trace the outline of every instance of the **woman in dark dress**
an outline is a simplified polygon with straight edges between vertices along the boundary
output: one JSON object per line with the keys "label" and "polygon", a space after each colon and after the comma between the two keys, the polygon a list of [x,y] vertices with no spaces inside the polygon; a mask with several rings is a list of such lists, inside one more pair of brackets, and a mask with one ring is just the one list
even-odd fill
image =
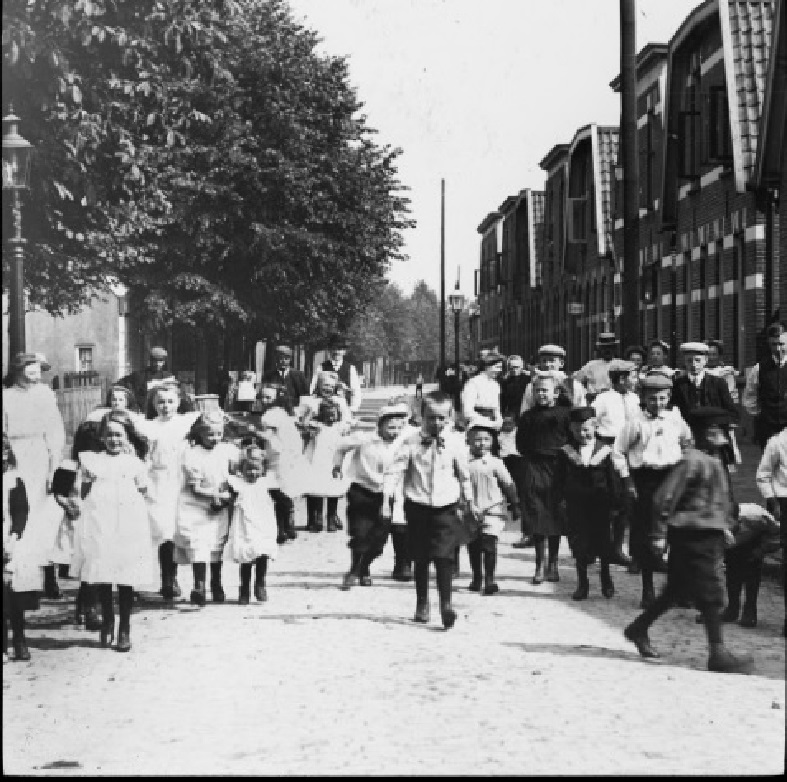
{"label": "woman in dark dress", "polygon": [[[554,477],[560,449],[568,442],[570,431],[570,409],[564,406],[556,406],[557,380],[553,373],[537,371],[533,384],[535,406],[524,413],[520,418],[516,439],[517,449],[522,456],[522,489],[521,504],[522,512],[531,521],[536,553],[536,567],[533,579],[533,584],[539,584],[544,580],[555,582],[559,581],[557,562],[561,536],[563,532],[563,520],[559,505],[560,498],[554,487]],[[544,571],[545,541],[548,541],[548,562]]]}

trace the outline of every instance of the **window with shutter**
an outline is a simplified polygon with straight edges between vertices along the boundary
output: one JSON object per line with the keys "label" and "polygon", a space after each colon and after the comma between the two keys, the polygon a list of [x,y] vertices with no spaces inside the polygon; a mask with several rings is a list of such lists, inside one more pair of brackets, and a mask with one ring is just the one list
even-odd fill
{"label": "window with shutter", "polygon": [[729,119],[729,110],[726,89],[722,87],[713,87],[709,89],[708,102],[708,132],[707,143],[709,159],[713,161],[724,161],[732,158],[732,149]]}
{"label": "window with shutter", "polygon": [[695,179],[700,177],[700,166],[698,150],[700,111],[689,110],[679,112],[678,121],[678,139],[679,177],[686,179]]}

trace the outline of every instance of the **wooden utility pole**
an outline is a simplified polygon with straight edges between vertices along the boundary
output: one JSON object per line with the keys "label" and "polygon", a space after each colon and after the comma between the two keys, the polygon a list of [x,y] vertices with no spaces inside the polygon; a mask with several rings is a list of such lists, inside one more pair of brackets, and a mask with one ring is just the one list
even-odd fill
{"label": "wooden utility pole", "polygon": [[622,334],[624,346],[639,344],[640,271],[639,266],[639,180],[637,138],[636,77],[636,0],[620,0],[621,62],[621,113],[620,144],[623,167],[623,215],[624,221],[623,238],[622,301]]}
{"label": "wooden utility pole", "polygon": [[440,356],[440,367],[444,372],[446,365],[446,341],[445,324],[446,312],[445,289],[445,180],[441,178],[441,234],[440,257]]}

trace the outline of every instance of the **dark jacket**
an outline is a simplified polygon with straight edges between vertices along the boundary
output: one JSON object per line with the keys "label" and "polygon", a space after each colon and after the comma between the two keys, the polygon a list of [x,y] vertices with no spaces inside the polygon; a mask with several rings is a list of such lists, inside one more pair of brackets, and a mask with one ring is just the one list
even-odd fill
{"label": "dark jacket", "polygon": [[682,460],[672,468],[655,493],[653,502],[654,524],[653,537],[664,538],[667,527],[713,530],[733,529],[732,506],[729,496],[728,479],[720,459],[695,449],[689,449]]}
{"label": "dark jacket", "polygon": [[523,396],[526,388],[530,381],[530,377],[527,373],[523,372],[515,376],[509,376],[501,381],[501,411],[503,415],[509,415],[513,416],[515,420],[518,419]]}
{"label": "dark jacket", "polygon": [[739,422],[739,412],[731,397],[728,385],[725,379],[711,375],[706,372],[698,389],[688,375],[683,375],[673,381],[672,402],[686,421],[690,420],[690,411],[697,407],[717,407],[722,408],[729,412],[732,422]]}
{"label": "dark jacket", "polygon": [[290,369],[284,378],[278,369],[267,370],[263,377],[263,381],[280,383],[284,386],[289,402],[293,408],[298,406],[300,402],[300,397],[309,395],[309,385],[303,372],[294,369]]}

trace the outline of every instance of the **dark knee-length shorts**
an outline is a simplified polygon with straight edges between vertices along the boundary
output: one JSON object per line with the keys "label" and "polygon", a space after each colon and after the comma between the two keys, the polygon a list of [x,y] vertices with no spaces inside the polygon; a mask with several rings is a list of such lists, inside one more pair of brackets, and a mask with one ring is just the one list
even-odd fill
{"label": "dark knee-length shorts", "polygon": [[413,560],[417,562],[441,558],[452,559],[456,548],[462,540],[462,526],[457,511],[457,502],[439,508],[405,500],[404,509],[408,532],[408,540]]}

